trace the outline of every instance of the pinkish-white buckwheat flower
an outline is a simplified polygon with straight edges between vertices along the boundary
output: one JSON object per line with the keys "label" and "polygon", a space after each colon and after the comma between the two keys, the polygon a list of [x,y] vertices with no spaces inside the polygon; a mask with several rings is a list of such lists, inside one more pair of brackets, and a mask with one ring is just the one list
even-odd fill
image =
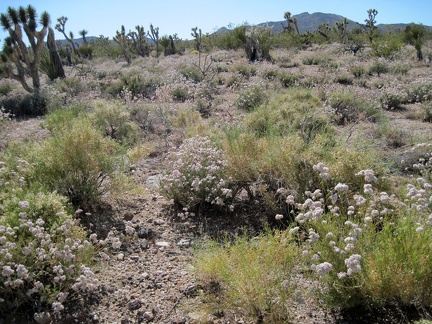
{"label": "pinkish-white buckwheat flower", "polygon": [[29,203],[26,201],[20,201],[18,204],[18,205],[21,209],[25,209],[29,208]]}
{"label": "pinkish-white buckwheat flower", "polygon": [[323,263],[316,265],[315,270],[318,274],[318,275],[323,276],[332,270],[333,266],[331,263],[327,262],[323,262]]}
{"label": "pinkish-white buckwheat flower", "polygon": [[275,217],[276,220],[280,220],[284,218],[285,217],[281,214],[276,214]]}

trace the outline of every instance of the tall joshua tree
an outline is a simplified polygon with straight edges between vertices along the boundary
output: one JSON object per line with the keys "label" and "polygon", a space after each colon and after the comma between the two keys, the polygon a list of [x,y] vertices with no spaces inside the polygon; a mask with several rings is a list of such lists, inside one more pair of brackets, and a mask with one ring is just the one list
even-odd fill
{"label": "tall joshua tree", "polygon": [[[38,26],[36,10],[33,6],[29,5],[25,8],[20,6],[18,10],[11,7],[8,8],[7,14],[0,14],[0,21],[4,30],[9,32],[9,36],[5,40],[2,57],[1,58],[4,66],[4,70],[9,78],[19,81],[25,90],[33,95],[36,109],[39,109],[40,99],[40,87],[39,66],[41,57],[41,53],[44,48],[44,39],[47,34],[50,23],[50,15],[45,10],[41,15],[39,21],[41,29],[37,30]],[[26,77],[29,73],[32,80],[32,87],[27,83]],[[25,44],[24,36],[27,37],[30,47]],[[15,65],[15,72],[11,64]]]}
{"label": "tall joshua tree", "polygon": [[147,33],[148,35],[152,40],[155,44],[156,50],[156,55],[158,58],[159,54],[159,27],[154,28],[152,24],[150,24],[150,31]]}
{"label": "tall joshua tree", "polygon": [[71,44],[73,51],[75,55],[80,56],[78,52],[76,47],[77,47],[76,43],[74,41],[74,36],[72,32],[69,33],[69,37],[66,33],[65,29],[65,25],[68,19],[67,17],[63,16],[57,19],[58,22],[55,27],[57,31],[61,32],[64,36],[67,41]]}
{"label": "tall joshua tree", "polygon": [[116,31],[116,36],[113,38],[115,42],[117,42],[120,46],[122,50],[122,52],[126,60],[128,65],[131,63],[131,60],[129,52],[129,43],[128,38],[125,32],[125,28],[123,24],[121,27],[121,31]]}
{"label": "tall joshua tree", "polygon": [[415,47],[415,48],[417,52],[417,60],[421,61],[423,58],[422,48],[424,44],[425,40],[426,33],[426,29],[423,25],[419,24],[409,24],[411,25],[407,26],[404,32],[404,38],[405,42]]}
{"label": "tall joshua tree", "polygon": [[378,12],[376,9],[370,9],[367,11],[368,15],[368,19],[365,20],[365,27],[367,31],[370,43],[372,43],[373,39],[375,35],[376,28],[377,30],[375,17],[377,16]]}
{"label": "tall joshua tree", "polygon": [[84,29],[82,31],[81,29],[78,33],[80,34],[78,35],[81,35],[83,39],[83,43],[84,45],[88,45],[88,40],[87,42],[86,36],[88,33],[88,31]]}

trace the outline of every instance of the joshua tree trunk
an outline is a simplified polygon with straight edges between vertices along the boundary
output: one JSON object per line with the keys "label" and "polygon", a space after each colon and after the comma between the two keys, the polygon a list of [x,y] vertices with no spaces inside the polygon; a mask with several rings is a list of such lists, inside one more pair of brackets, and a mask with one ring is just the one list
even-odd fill
{"label": "joshua tree trunk", "polygon": [[54,34],[53,28],[49,28],[48,33],[47,42],[47,46],[51,56],[52,61],[57,72],[57,76],[60,78],[65,78],[65,74],[61,59],[57,51]]}

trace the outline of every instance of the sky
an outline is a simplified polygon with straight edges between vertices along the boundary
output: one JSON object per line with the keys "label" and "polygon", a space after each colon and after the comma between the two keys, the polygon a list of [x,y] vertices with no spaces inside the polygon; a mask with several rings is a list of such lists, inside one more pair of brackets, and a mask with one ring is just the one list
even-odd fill
{"label": "sky", "polygon": [[[134,30],[137,25],[143,26],[145,31],[149,30],[149,24],[159,28],[159,36],[177,33],[181,39],[191,39],[191,28],[196,27],[200,28],[204,34],[213,32],[219,28],[230,25],[236,26],[246,22],[250,24],[256,24],[271,21],[283,21],[284,12],[289,11],[293,15],[305,12],[313,13],[318,12],[337,14],[361,23],[367,18],[367,9],[375,9],[379,12],[376,18],[377,23],[421,23],[425,25],[432,25],[432,0],[302,0],[298,1],[286,0],[170,0],[40,0],[0,0],[0,13],[6,13],[8,7],[18,8],[30,4],[36,8],[37,13],[48,12],[51,17],[51,28],[55,26],[58,17],[65,16],[69,19],[65,26],[66,32],[73,31],[75,38],[79,37],[78,32],[84,29],[88,31],[87,36],[98,36],[103,35],[111,39],[124,24],[126,31]],[[8,34],[0,27],[0,43]],[[62,35],[56,31],[56,39],[64,39]]]}

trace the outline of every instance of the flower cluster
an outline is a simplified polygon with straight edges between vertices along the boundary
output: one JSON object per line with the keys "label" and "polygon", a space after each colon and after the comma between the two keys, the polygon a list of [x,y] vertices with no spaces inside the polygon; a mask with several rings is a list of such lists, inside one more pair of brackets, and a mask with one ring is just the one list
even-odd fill
{"label": "flower cluster", "polygon": [[161,180],[163,192],[170,198],[181,205],[188,208],[192,208],[198,205],[209,204],[223,206],[228,204],[232,201],[233,197],[232,189],[230,187],[230,179],[225,179],[225,174],[227,163],[224,157],[224,152],[214,146],[208,138],[197,136],[188,139],[182,144],[177,153],[172,156],[168,163],[168,168],[165,172]]}
{"label": "flower cluster", "polygon": [[[25,212],[31,208],[29,201],[20,201],[18,205],[20,209],[17,226],[0,225],[0,282],[3,287],[0,293],[1,307],[5,310],[11,310],[26,302],[26,298],[31,299],[43,306],[45,302],[51,303],[52,311],[57,312],[63,310],[63,303],[66,299],[71,298],[69,289],[80,295],[94,290],[97,284],[97,280],[94,274],[85,264],[88,256],[94,252],[93,244],[85,238],[85,233],[78,223],[67,216],[64,221],[55,226],[49,224],[40,218],[34,220]],[[16,303],[16,296],[25,296],[27,298],[20,297],[20,303]],[[97,238],[93,235],[92,240],[97,242]]]}

